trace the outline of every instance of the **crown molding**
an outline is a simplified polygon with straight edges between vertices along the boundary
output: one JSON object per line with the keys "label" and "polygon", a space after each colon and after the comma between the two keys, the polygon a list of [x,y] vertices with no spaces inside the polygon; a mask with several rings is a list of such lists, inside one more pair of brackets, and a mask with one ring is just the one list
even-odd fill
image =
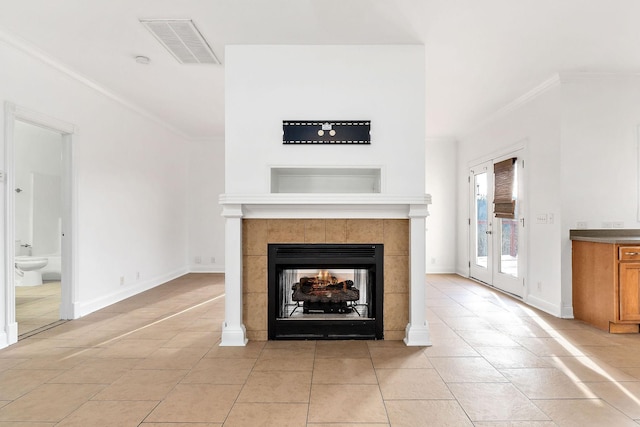
{"label": "crown molding", "polygon": [[480,121],[468,129],[462,134],[460,139],[463,139],[472,133],[503,117],[513,111],[528,103],[550,90],[560,85],[562,81],[561,80],[560,74],[557,73],[517,98],[500,108],[483,120]]}
{"label": "crown molding", "polygon": [[134,103],[129,101],[83,75],[75,71],[42,51],[25,40],[17,36],[0,29],[0,41],[22,52],[64,74],[76,81],[92,89],[102,95],[110,99],[145,118],[150,120],[178,136],[182,138],[191,140],[193,138],[180,130],[168,124],[162,119],[145,109]]}
{"label": "crown molding", "polygon": [[461,134],[461,139],[482,128],[537,98],[551,89],[567,83],[601,80],[618,80],[622,78],[640,78],[640,72],[561,72],[555,74],[532,89],[504,106],[500,108],[483,120],[480,121]]}
{"label": "crown molding", "polygon": [[567,83],[584,81],[605,80],[618,80],[622,78],[640,78],[640,72],[563,72],[559,74],[560,83]]}

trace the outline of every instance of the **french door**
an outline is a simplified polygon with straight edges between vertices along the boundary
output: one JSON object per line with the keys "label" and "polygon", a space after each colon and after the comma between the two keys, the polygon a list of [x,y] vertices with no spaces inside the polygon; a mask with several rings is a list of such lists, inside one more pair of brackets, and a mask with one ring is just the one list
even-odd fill
{"label": "french door", "polygon": [[470,249],[469,272],[470,277],[522,298],[524,283],[524,258],[521,253],[524,246],[524,229],[525,221],[522,208],[523,200],[523,162],[519,151],[507,157],[515,159],[513,165],[513,181],[512,196],[514,208],[512,217],[496,217],[494,210],[495,179],[494,164],[505,159],[502,158],[482,163],[471,167],[469,172],[470,194],[470,217],[469,221],[470,231],[469,235],[470,239],[469,245]]}

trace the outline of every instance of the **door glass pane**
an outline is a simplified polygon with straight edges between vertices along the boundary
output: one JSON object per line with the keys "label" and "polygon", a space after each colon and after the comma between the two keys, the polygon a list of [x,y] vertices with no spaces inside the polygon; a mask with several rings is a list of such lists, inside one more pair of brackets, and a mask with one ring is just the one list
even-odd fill
{"label": "door glass pane", "polygon": [[518,277],[518,219],[500,219],[502,235],[500,263],[500,272],[511,276]]}
{"label": "door glass pane", "polygon": [[488,219],[487,186],[487,173],[482,173],[474,176],[475,200],[476,241],[475,261],[476,265],[486,268],[487,266],[488,244]]}
{"label": "door glass pane", "polygon": [[499,269],[500,273],[506,274],[518,278],[518,199],[517,189],[518,187],[518,172],[517,165],[517,161],[514,166],[514,176],[513,199],[516,202],[515,205],[514,219],[500,219],[501,242],[500,257],[500,265]]}

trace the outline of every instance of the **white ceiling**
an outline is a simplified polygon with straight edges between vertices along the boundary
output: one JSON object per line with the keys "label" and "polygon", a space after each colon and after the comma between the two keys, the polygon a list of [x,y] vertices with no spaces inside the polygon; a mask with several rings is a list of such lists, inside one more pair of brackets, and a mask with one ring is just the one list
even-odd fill
{"label": "white ceiling", "polygon": [[[559,72],[640,72],[640,1],[636,0],[88,0],[0,0],[0,30],[44,52],[56,61],[153,115],[190,138],[220,137],[224,134],[224,46],[232,44],[424,44],[426,53],[426,132],[429,137],[456,137],[497,110]],[[191,18],[210,43],[223,65],[180,65],[139,22],[139,18]],[[136,55],[149,56],[150,65],[140,65],[133,60]]]}

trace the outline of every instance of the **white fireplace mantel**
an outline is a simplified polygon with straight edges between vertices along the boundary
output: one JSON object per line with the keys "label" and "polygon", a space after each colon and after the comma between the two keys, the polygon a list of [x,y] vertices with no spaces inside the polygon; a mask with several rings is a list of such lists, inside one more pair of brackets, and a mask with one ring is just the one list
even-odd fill
{"label": "white fireplace mantel", "polygon": [[431,196],[427,194],[419,196],[368,194],[300,194],[293,194],[221,195],[219,201],[223,208],[222,216],[226,217],[240,215],[245,218],[394,218],[409,218],[414,215],[428,217],[428,206],[431,202]]}
{"label": "white fireplace mantel", "polygon": [[246,331],[242,321],[242,218],[274,219],[279,218],[295,219],[320,218],[370,219],[374,218],[395,219],[408,218],[410,222],[410,305],[409,322],[406,328],[405,343],[409,346],[431,346],[430,334],[425,315],[425,223],[431,198],[428,194],[416,196],[409,195],[361,194],[308,194],[289,193],[285,194],[222,194],[219,200],[225,220],[225,320],[223,324],[221,346],[243,346],[247,344]]}

